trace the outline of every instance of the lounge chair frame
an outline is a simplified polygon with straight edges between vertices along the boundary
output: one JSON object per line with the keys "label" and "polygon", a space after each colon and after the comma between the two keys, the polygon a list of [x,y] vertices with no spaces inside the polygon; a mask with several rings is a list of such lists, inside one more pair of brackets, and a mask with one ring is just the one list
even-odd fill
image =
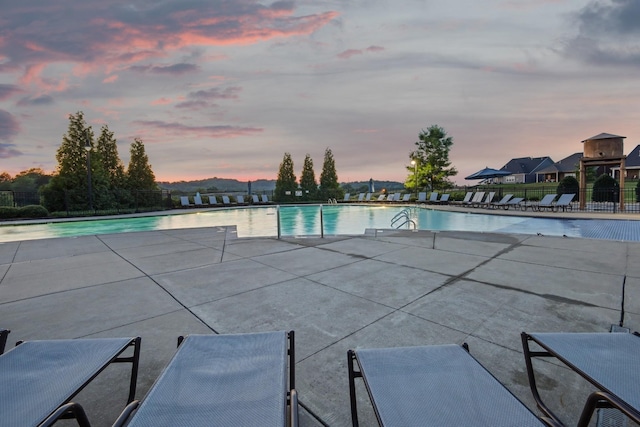
{"label": "lounge chair frame", "polygon": [[[142,401],[135,401],[128,405],[115,422],[114,427],[127,426],[187,425],[191,426],[208,425],[224,426],[259,425],[287,425],[287,418],[291,427],[298,427],[298,405],[295,387],[295,355],[294,332],[279,331],[262,333],[227,335],[191,335],[178,339],[178,350]],[[262,413],[255,407],[245,407],[249,403],[265,406],[269,413]],[[283,390],[269,390],[273,382],[283,386]],[[247,417],[241,420],[239,415],[247,413]],[[281,405],[281,413],[277,408]]]}
{"label": "lounge chair frame", "polygon": [[[521,338],[529,382],[534,399],[542,412],[557,422],[561,422],[543,401],[538,391],[532,362],[532,358],[555,358],[585,379],[597,389],[587,399],[578,423],[578,427],[587,427],[596,408],[616,408],[636,423],[640,424],[640,359],[640,336],[637,332],[629,333],[532,333],[521,332]],[[542,351],[532,351],[530,347],[531,342],[542,348]],[[635,402],[628,402],[631,397]]]}
{"label": "lounge chair frame", "polygon": [[432,425],[441,427],[466,425],[517,426],[559,426],[553,420],[538,418],[507,389],[468,352],[468,346],[449,345],[348,350],[348,364],[352,426],[359,427],[355,381],[356,377],[363,379],[379,425],[384,427],[399,426],[421,426]]}
{"label": "lounge chair frame", "polygon": [[10,330],[0,329],[0,355],[3,355]]}
{"label": "lounge chair frame", "polygon": [[[131,374],[127,404],[132,402],[135,396],[139,362],[141,338],[137,337],[129,338],[108,338],[65,340],[47,340],[18,342],[17,346],[0,356],[0,372],[3,380],[0,384],[0,425],[38,425],[42,427],[52,426],[59,419],[75,418],[81,427],[89,426],[89,422],[81,405],[70,401],[109,365],[115,363],[131,363]],[[130,356],[122,356],[132,346],[134,353]]]}

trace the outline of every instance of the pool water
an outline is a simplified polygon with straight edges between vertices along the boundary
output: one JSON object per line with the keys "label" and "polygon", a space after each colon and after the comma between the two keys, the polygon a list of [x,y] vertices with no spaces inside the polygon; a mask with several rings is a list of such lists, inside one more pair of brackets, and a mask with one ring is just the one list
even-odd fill
{"label": "pool water", "polygon": [[[333,235],[362,235],[366,229],[413,228],[413,222],[418,230],[446,230],[534,234],[634,241],[640,241],[640,221],[624,220],[578,220],[523,217],[450,212],[401,206],[324,205],[302,205],[304,206],[260,207],[221,209],[180,214],[141,217],[42,223],[38,224],[0,226],[0,242],[75,236],[143,231],[235,225],[239,237],[278,236],[278,216],[280,220],[280,236]],[[394,218],[398,219],[392,228]]]}

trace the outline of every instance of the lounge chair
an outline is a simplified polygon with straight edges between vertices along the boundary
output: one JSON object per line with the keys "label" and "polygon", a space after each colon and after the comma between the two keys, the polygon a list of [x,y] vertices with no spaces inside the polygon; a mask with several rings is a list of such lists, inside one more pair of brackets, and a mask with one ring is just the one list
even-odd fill
{"label": "lounge chair", "polygon": [[[555,358],[592,384],[598,390],[589,395],[577,426],[588,426],[594,410],[598,407],[612,407],[619,410],[636,423],[640,425],[640,356],[640,336],[636,333],[530,333],[522,332],[521,336],[530,388],[538,406],[546,415],[559,422],[558,418],[542,400],[537,388],[532,359],[538,357]],[[532,351],[530,347],[531,342],[543,349]]]}
{"label": "lounge chair", "polygon": [[265,194],[264,193],[261,197],[261,199],[262,203],[266,204],[270,203],[270,202],[267,195]]}
{"label": "lounge chair", "polygon": [[438,201],[438,193],[434,191],[433,193],[432,191],[428,200],[429,203],[437,203]]}
{"label": "lounge chair", "polygon": [[[29,425],[48,426],[63,418],[75,418],[80,426],[88,426],[89,422],[82,406],[71,401],[77,394],[111,363],[132,363],[128,400],[130,404],[135,397],[140,349],[140,338],[99,338],[97,339],[78,339],[27,341],[21,343],[0,356],[0,424],[4,426],[25,426]],[[133,355],[127,358],[121,355],[133,346]]]}
{"label": "lounge chair", "polygon": [[189,200],[188,196],[181,196],[180,199],[182,208],[183,207],[193,207],[194,205],[189,202]]}
{"label": "lounge chair", "polygon": [[222,196],[222,204],[226,206],[230,206],[231,204],[229,197],[230,196]]}
{"label": "lounge chair", "polygon": [[4,352],[8,336],[10,332],[9,330],[1,329],[0,330],[0,354],[1,356]]}
{"label": "lounge chair", "polygon": [[575,196],[575,194],[562,194],[556,203],[553,205],[552,210],[558,212],[561,207],[563,211],[566,211],[567,209],[572,210],[572,206],[571,203],[573,199]]}
{"label": "lounge chair", "polygon": [[450,194],[446,193],[441,195],[439,200],[436,202],[439,204],[448,204],[449,202]]}
{"label": "lounge chair", "polygon": [[260,200],[258,196],[258,195],[253,194],[255,195],[252,195],[252,203],[255,204],[260,204]]}
{"label": "lounge chair", "polygon": [[222,335],[189,335],[183,340],[174,356],[141,402],[135,400],[123,412],[113,426],[130,426],[287,426],[287,404],[292,427],[298,426],[297,396],[294,383],[295,377],[294,332],[275,332]]}
{"label": "lounge chair", "polygon": [[502,199],[497,202],[493,203],[490,203],[488,207],[491,208],[493,208],[504,207],[513,196],[512,194],[506,194]]}
{"label": "lounge chair", "polygon": [[205,204],[203,202],[201,197],[199,193],[197,193],[194,197],[194,205],[197,206],[204,206]]}
{"label": "lounge chair", "polygon": [[495,192],[489,192],[484,200],[473,204],[473,207],[489,207],[495,196]]}
{"label": "lounge chair", "polygon": [[236,204],[241,205],[245,205],[247,204],[244,199],[244,197],[245,196],[239,195],[237,196],[236,197]]}
{"label": "lounge chair", "polygon": [[380,202],[384,201],[386,196],[384,195],[386,194],[383,194],[379,195],[376,201]]}
{"label": "lounge chair", "polygon": [[463,201],[463,205],[474,206],[482,202],[483,198],[484,198],[485,192],[476,192],[470,201],[465,203]]}
{"label": "lounge chair", "polygon": [[[379,425],[387,427],[398,426],[491,426],[544,426],[553,424],[537,417],[493,376],[461,345],[435,345],[430,346],[348,350],[348,365],[352,423],[354,427],[359,425],[358,420],[355,378],[363,377]],[[356,361],[359,369],[354,369]]]}
{"label": "lounge chair", "polygon": [[556,194],[547,194],[537,203],[530,203],[523,205],[524,210],[530,207],[534,211],[540,211],[546,208],[553,209],[553,202],[556,198]]}
{"label": "lounge chair", "polygon": [[371,201],[372,194],[370,193],[366,193],[365,200],[367,202]]}
{"label": "lounge chair", "polygon": [[357,201],[360,202],[364,201],[365,193],[359,193]]}
{"label": "lounge chair", "polygon": [[507,211],[510,207],[519,208],[523,205],[521,204],[524,200],[524,198],[520,197],[515,197],[508,201],[503,207]]}
{"label": "lounge chair", "polygon": [[349,202],[350,200],[350,193],[346,193],[344,196],[343,200],[341,201],[345,202]]}
{"label": "lounge chair", "polygon": [[411,194],[409,193],[405,193],[407,194],[404,194],[401,200],[401,202],[406,203],[410,201]]}
{"label": "lounge chair", "polygon": [[418,195],[417,202],[419,203],[423,203],[427,202],[426,193],[427,192],[419,192]]}
{"label": "lounge chair", "polygon": [[216,196],[210,196],[212,195],[208,196],[209,200],[209,205],[217,205],[219,204],[216,198]]}
{"label": "lounge chair", "polygon": [[466,192],[465,196],[463,200],[459,202],[455,202],[455,204],[461,204],[465,205],[470,203],[472,198],[474,194],[473,192]]}

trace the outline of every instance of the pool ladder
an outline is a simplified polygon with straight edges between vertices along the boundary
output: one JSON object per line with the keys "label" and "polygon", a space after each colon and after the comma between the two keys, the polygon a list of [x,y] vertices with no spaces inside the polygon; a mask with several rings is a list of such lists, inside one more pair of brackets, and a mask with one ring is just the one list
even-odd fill
{"label": "pool ladder", "polygon": [[399,229],[404,226],[408,227],[409,229],[412,224],[414,231],[417,227],[416,222],[412,219],[413,213],[410,209],[404,209],[398,213],[397,213],[391,221],[391,227],[394,228]]}

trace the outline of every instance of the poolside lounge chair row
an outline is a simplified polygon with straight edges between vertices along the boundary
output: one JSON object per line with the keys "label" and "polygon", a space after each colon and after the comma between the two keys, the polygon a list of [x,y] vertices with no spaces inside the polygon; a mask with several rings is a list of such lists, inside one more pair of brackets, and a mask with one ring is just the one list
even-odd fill
{"label": "poolside lounge chair row", "polygon": [[564,211],[573,209],[571,203],[576,194],[562,194],[559,199],[555,202],[556,194],[551,194],[545,195],[541,201],[537,203],[533,203],[525,202],[524,198],[520,197],[513,197],[513,194],[507,194],[498,201],[494,202],[495,192],[490,192],[485,195],[485,192],[480,191],[475,193],[467,192],[463,201],[452,203],[464,206],[488,208],[491,209],[500,208],[507,209],[511,208],[525,210],[529,208],[535,211],[542,211],[546,209],[557,212],[561,209]]}
{"label": "poolside lounge chair row", "polygon": [[[82,427],[90,425],[82,406],[70,400],[110,363],[132,362],[129,402],[116,421],[115,426],[205,425],[228,426],[298,426],[298,399],[295,387],[295,355],[294,332],[277,331],[245,334],[215,335],[190,335],[180,340],[178,349],[142,401],[134,400],[141,338],[116,338],[28,341],[0,356],[0,426],[33,425],[50,426],[63,417],[74,417]],[[533,359],[539,357],[553,357],[584,378],[595,388],[584,407],[578,426],[587,426],[596,408],[605,406],[616,408],[636,423],[640,423],[640,402],[637,398],[640,386],[640,336],[636,333],[522,333],[521,338],[530,387],[539,408],[545,415],[539,418],[519,400],[470,354],[468,346],[442,345],[348,350],[347,355],[352,426],[359,426],[355,379],[363,379],[380,426],[561,426],[562,422],[543,401],[536,387]],[[135,354],[128,358],[121,356],[131,345]],[[531,351],[531,343],[544,350]]]}
{"label": "poolside lounge chair row", "polygon": [[[220,206],[245,205],[249,204],[245,201],[244,196],[240,195],[236,196],[236,201],[232,202],[229,196],[221,196],[221,201],[219,202],[216,196],[212,195],[208,196],[208,202],[203,202],[201,195],[197,194],[193,197],[194,203],[190,203],[189,196],[180,196],[181,207],[193,207]],[[251,204],[270,204],[268,196],[264,194],[260,196],[254,194],[252,196],[252,200]]]}

